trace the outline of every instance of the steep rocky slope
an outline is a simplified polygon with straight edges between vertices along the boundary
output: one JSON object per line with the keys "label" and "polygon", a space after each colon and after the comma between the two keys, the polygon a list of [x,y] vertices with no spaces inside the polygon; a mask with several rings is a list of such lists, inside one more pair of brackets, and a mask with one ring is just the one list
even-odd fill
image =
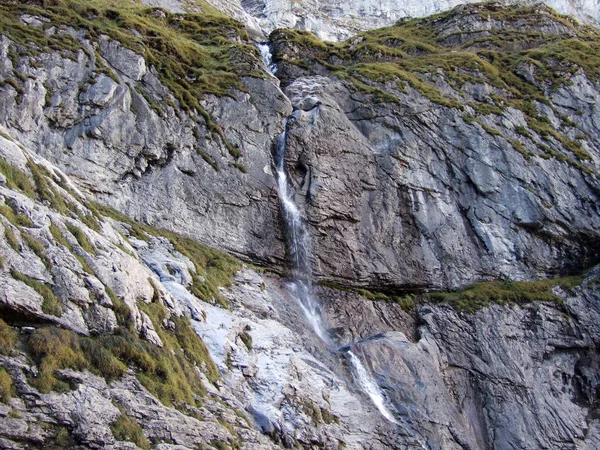
{"label": "steep rocky slope", "polygon": [[[210,4],[245,23],[254,36],[260,39],[260,30],[267,33],[279,28],[294,28],[313,32],[323,40],[334,41],[341,41],[361,31],[388,26],[402,19],[426,16],[449,10],[459,5],[479,2],[475,0],[417,1],[405,0],[401,1],[393,0],[331,0],[327,1],[313,0],[235,0],[231,1],[217,0],[208,0]],[[557,11],[577,18],[584,23],[600,24],[600,14],[597,3],[593,0],[568,1],[564,0],[546,0],[542,2],[505,0],[504,4],[527,4],[544,3]],[[200,2],[181,0],[144,0],[145,4],[164,7],[175,12],[183,12],[197,9]]]}
{"label": "steep rocky slope", "polygon": [[280,234],[277,204],[270,167],[271,137],[281,129],[282,117],[290,112],[291,106],[262,68],[259,53],[249,42],[242,25],[222,15],[174,15],[158,10],[140,8],[115,10],[102,2],[77,8],[60,2],[37,19],[31,15],[42,11],[34,6],[3,4],[2,9],[6,30],[2,42],[3,99],[0,106],[3,123],[25,144],[61,167],[100,199],[136,218],[185,233],[230,251],[260,259],[284,259],[284,249],[271,236]]}
{"label": "steep rocky slope", "polygon": [[[414,20],[357,36],[342,44],[323,44],[304,32],[284,30],[273,33],[278,73],[291,100],[299,105],[288,124],[288,168],[298,187],[298,201],[315,230],[316,271],[323,277],[343,285],[362,284],[383,287],[455,287],[484,277],[524,279],[583,269],[598,260],[598,202],[600,149],[597,144],[600,120],[596,106],[598,100],[599,32],[575,24],[544,7],[516,8],[496,4],[457,9],[429,19]],[[313,101],[301,103],[306,96]]]}
{"label": "steep rocky slope", "polygon": [[[169,232],[134,223],[118,213],[83,198],[60,171],[26,151],[5,134],[0,139],[2,170],[2,260],[0,374],[0,441],[3,448],[147,448],[345,448],[596,448],[600,442],[596,413],[598,324],[600,320],[598,270],[591,272],[580,286],[569,290],[553,288],[558,304],[546,303],[513,308],[495,306],[467,316],[444,306],[422,306],[414,318],[397,304],[367,301],[356,293],[320,288],[325,317],[342,345],[348,345],[367,363],[386,395],[398,424],[388,423],[353,382],[348,362],[322,345],[280,280],[244,267],[232,280],[230,276],[241,267],[233,259]],[[216,283],[232,283],[231,288],[215,290]]]}
{"label": "steep rocky slope", "polygon": [[[1,210],[0,365],[0,445],[4,448],[37,448],[50,445],[60,448],[235,448],[266,449],[318,443],[336,449],[341,441],[356,448],[386,426],[352,384],[343,363],[324,349],[310,350],[323,344],[302,326],[302,313],[277,279],[264,277],[229,257],[164,230],[136,224],[115,211],[88,201],[57,169],[32,155],[4,132],[0,138]],[[394,432],[392,427],[379,438],[385,443],[373,448],[392,445]],[[235,282],[229,292],[217,287]],[[209,350],[196,332],[209,344]]]}
{"label": "steep rocky slope", "polygon": [[[267,71],[245,27],[204,2],[168,3],[192,14],[174,14],[160,8],[60,0],[51,2],[1,3],[0,256],[0,448],[178,448],[477,449],[544,448],[591,449],[600,447],[598,412],[599,269],[591,267],[598,261],[599,84],[598,33],[544,7],[472,6],[362,34],[340,44],[326,44],[307,33],[284,29],[270,35],[280,81]],[[284,130],[286,165],[311,237],[320,311],[337,348],[330,348],[314,333],[283,274],[289,272],[272,157],[275,139]],[[393,420],[384,419],[345,355],[350,348],[378,385]],[[198,241],[268,268],[264,273]]]}

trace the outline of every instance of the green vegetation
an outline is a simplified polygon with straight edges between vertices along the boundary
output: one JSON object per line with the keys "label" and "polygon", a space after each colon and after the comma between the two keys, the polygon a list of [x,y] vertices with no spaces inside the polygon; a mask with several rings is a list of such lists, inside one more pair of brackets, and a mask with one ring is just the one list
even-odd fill
{"label": "green vegetation", "polygon": [[170,331],[165,330],[162,324],[167,314],[166,309],[162,304],[156,303],[144,304],[139,302],[138,306],[150,317],[155,328],[165,347],[161,349],[154,346],[148,348],[146,352],[154,358],[154,363],[150,365],[145,365],[142,373],[138,374],[138,378],[143,385],[166,405],[175,406],[186,404],[195,406],[199,404],[195,396],[204,396],[206,392],[195,370],[194,366],[205,372],[211,383],[218,379],[218,370],[212,361],[205,344],[193,329],[187,317],[170,317],[174,325],[174,330]]}
{"label": "green vegetation", "polygon": [[7,188],[14,190],[18,190],[33,199],[35,192],[34,188],[27,174],[5,161],[4,159],[0,158],[0,171],[5,177],[7,181]]}
{"label": "green vegetation", "polygon": [[[539,153],[542,158],[556,158],[589,175],[599,176],[589,163],[591,156],[583,149],[581,141],[569,139],[565,134],[576,130],[577,124],[558,113],[546,96],[553,90],[569,82],[570,77],[581,70],[593,81],[600,79],[600,32],[593,28],[580,25],[544,6],[502,5],[495,3],[485,3],[445,12],[428,18],[403,20],[393,26],[367,31],[338,44],[321,42],[314,35],[296,30],[277,30],[273,35],[278,51],[275,56],[279,63],[294,64],[309,72],[319,67],[344,80],[354,89],[373,96],[375,102],[398,102],[398,96],[409,86],[433,102],[445,107],[458,109],[471,108],[480,116],[493,115],[501,116],[508,107],[518,108],[526,115],[530,130],[522,126],[515,128],[515,132],[539,146],[538,138],[548,142],[555,150]],[[528,160],[539,154],[527,150],[521,141],[508,139],[498,130],[475,118],[471,113],[462,117],[467,124],[477,121],[490,134],[504,139]],[[484,35],[467,27],[448,36],[447,23],[473,20],[477,14],[485,21],[492,20]],[[495,88],[486,98],[474,102],[464,95],[465,86],[482,84]],[[539,104],[548,105],[561,120],[561,126],[555,130],[547,118],[540,116]],[[552,27],[563,34],[548,34],[541,31]],[[440,89],[440,81],[451,86],[454,90]],[[576,134],[585,140],[585,134]],[[523,72],[532,74],[527,78]]]}
{"label": "green vegetation", "polygon": [[26,243],[29,248],[37,255],[49,271],[52,267],[52,263],[45,254],[45,248],[43,244],[38,240],[25,231],[21,231],[21,235],[23,239]]}
{"label": "green vegetation", "polygon": [[247,330],[244,330],[238,335],[248,350],[252,350],[252,338],[250,334],[249,334]]}
{"label": "green vegetation", "polygon": [[110,425],[111,430],[116,440],[132,442],[139,447],[145,450],[150,450],[150,445],[148,439],[144,436],[143,431],[139,424],[132,418],[123,413],[117,419],[117,420]]}
{"label": "green vegetation", "polygon": [[[199,101],[208,94],[233,97],[233,89],[245,91],[241,78],[245,76],[264,77],[264,73],[255,69],[256,62],[260,60],[260,53],[251,43],[243,24],[223,14],[206,2],[201,1],[203,13],[174,14],[155,7],[148,7],[134,1],[115,2],[108,0],[51,0],[36,4],[32,2],[7,2],[0,5],[0,32],[21,46],[18,51],[31,57],[49,50],[62,53],[64,57],[75,59],[77,52],[84,52],[96,61],[92,78],[102,73],[119,82],[119,78],[106,64],[99,54],[89,55],[89,50],[68,32],[69,27],[86,32],[85,38],[95,42],[102,35],[106,35],[144,57],[147,63],[155,68],[161,82],[168,88],[183,109],[196,112],[198,118],[202,118],[213,136],[220,139],[233,157],[237,159],[240,155],[239,149],[228,141],[220,127],[201,106]],[[41,27],[26,26],[18,20],[22,13],[46,17],[50,21]],[[162,110],[161,104],[175,106],[170,96],[155,98],[146,92],[142,92],[143,97],[160,114]],[[24,90],[16,80],[8,79],[4,83],[11,81],[18,93]],[[57,33],[46,33],[52,27],[59,29]],[[19,56],[13,50],[12,55],[16,63]]]}
{"label": "green vegetation", "polygon": [[71,331],[60,329],[55,327],[39,328],[29,337],[26,343],[28,351],[34,359],[38,366],[39,372],[37,376],[30,380],[31,385],[43,393],[47,393],[53,390],[60,392],[65,392],[69,391],[71,387],[65,382],[55,377],[55,371],[59,369],[70,368],[81,370],[89,367],[84,354],[79,345],[79,337]]}
{"label": "green vegetation", "polygon": [[463,288],[455,292],[436,292],[427,294],[427,298],[436,303],[446,303],[458,310],[472,313],[493,303],[505,305],[530,303],[536,301],[562,303],[561,299],[552,292],[552,287],[559,286],[565,289],[571,289],[581,284],[583,277],[572,276],[568,277],[535,281],[518,282],[500,281],[478,282]]}
{"label": "green vegetation", "polygon": [[175,324],[174,331],[166,330],[161,325],[167,313],[161,304],[153,303],[149,305],[142,305],[142,309],[150,316],[159,335],[164,344],[162,348],[139,338],[136,333],[124,327],[118,328],[114,334],[91,337],[82,337],[71,331],[53,327],[38,328],[27,340],[26,346],[39,368],[39,375],[30,382],[41,392],[49,392],[53,390],[61,392],[68,391],[71,387],[57,377],[56,370],[68,368],[79,370],[87,369],[96,374],[105,377],[108,382],[123,376],[129,366],[135,369],[138,380],[165,405],[178,407],[185,412],[185,405],[200,406],[199,397],[205,395],[206,391],[196,370],[204,371],[211,381],[218,380],[218,370],[210,358],[206,346],[194,331],[187,318],[171,318]]}
{"label": "green vegetation", "polygon": [[0,205],[0,212],[10,223],[16,227],[20,227],[23,226],[28,228],[33,226],[33,223],[26,216],[15,211],[12,207],[4,205]]}
{"label": "green vegetation", "polygon": [[0,368],[0,402],[7,404],[11,401],[10,400],[14,393],[14,389],[13,382],[12,378],[5,368]]}
{"label": "green vegetation", "polygon": [[234,258],[222,252],[210,248],[191,239],[183,237],[167,230],[161,229],[138,223],[121,213],[111,208],[96,203],[92,206],[97,213],[129,225],[133,236],[140,239],[148,240],[148,236],[163,236],[170,240],[176,250],[191,260],[194,264],[196,271],[191,273],[192,279],[192,285],[189,290],[199,298],[208,302],[215,302],[224,307],[228,306],[227,300],[219,291],[219,286],[227,287],[231,285],[233,277],[241,267],[241,263]]}
{"label": "green vegetation", "polygon": [[93,255],[96,255],[96,249],[89,241],[87,237],[83,231],[79,227],[74,224],[70,222],[65,222],[65,225],[69,232],[74,236],[81,247],[85,251]]}
{"label": "green vegetation", "polygon": [[132,312],[128,305],[121,298],[117,296],[114,292],[109,286],[105,286],[105,291],[106,295],[110,298],[112,304],[112,308],[114,312],[117,319],[119,325],[127,329],[131,330],[133,326]]}
{"label": "green vegetation", "polygon": [[17,252],[20,252],[20,245],[14,232],[9,226],[4,225],[4,230],[5,238],[7,242],[12,249]]}
{"label": "green vegetation", "polygon": [[49,206],[64,215],[68,214],[69,207],[60,193],[56,189],[56,188],[49,183],[49,179],[52,179],[52,176],[47,169],[40,165],[34,163],[33,161],[29,160],[28,167],[30,169],[35,185],[35,190],[40,201],[44,202],[44,201],[48,202]]}
{"label": "green vegetation", "polygon": [[58,317],[62,317],[62,301],[57,297],[55,295],[52,290],[48,285],[15,270],[11,268],[11,274],[13,278],[24,283],[33,289],[42,296],[43,300],[42,306],[42,310],[44,313],[54,315]]}
{"label": "green vegetation", "polygon": [[64,427],[59,427],[54,437],[56,444],[60,446],[62,448],[66,448],[71,444],[69,431]]}
{"label": "green vegetation", "polygon": [[50,223],[49,230],[55,242],[63,246],[73,254],[79,262],[85,272],[91,275],[94,275],[94,273],[85,259],[82,255],[76,253],[72,247],[64,237],[64,236],[56,224]]}
{"label": "green vegetation", "polygon": [[15,347],[17,340],[16,335],[14,331],[4,320],[0,319],[0,355],[10,356],[15,353]]}
{"label": "green vegetation", "polygon": [[357,292],[362,296],[370,300],[376,301],[380,301],[393,302],[398,304],[405,312],[409,312],[413,310],[416,305],[415,301],[415,297],[413,294],[397,295],[389,295],[382,292],[375,292],[365,289],[358,289]]}

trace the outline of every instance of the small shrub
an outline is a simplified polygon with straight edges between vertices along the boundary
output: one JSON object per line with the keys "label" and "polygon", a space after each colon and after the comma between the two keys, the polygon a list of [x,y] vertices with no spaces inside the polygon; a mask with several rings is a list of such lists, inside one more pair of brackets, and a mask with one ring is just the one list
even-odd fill
{"label": "small shrub", "polygon": [[143,433],[143,431],[139,424],[132,418],[124,414],[123,414],[117,418],[117,420],[110,425],[111,430],[116,440],[132,442],[144,450],[149,450],[150,446],[149,442]]}

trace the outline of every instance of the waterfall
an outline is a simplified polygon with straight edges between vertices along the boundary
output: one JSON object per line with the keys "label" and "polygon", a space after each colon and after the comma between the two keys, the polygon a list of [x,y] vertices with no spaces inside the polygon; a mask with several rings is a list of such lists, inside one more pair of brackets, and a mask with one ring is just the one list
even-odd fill
{"label": "waterfall", "polygon": [[[287,130],[287,118],[284,124],[284,131],[276,137],[275,153],[274,157],[275,161],[279,196],[283,210],[283,216],[286,228],[287,245],[292,265],[292,281],[290,285],[290,290],[300,305],[312,328],[322,341],[333,351],[338,349],[324,324],[319,301],[313,291],[311,257],[311,246],[309,233],[303,222],[300,212],[293,198],[293,192],[285,168],[285,161]],[[350,349],[344,351],[353,368],[354,376],[361,389],[367,394],[383,416],[392,423],[398,423],[385,405],[385,399],[369,371]]]}
{"label": "waterfall", "polygon": [[347,350],[347,354],[349,357],[355,373],[355,377],[359,385],[369,396],[382,415],[389,421],[393,423],[398,423],[394,418],[392,414],[385,405],[385,401],[383,396],[377,385],[370,374],[357,356],[350,350]]}
{"label": "waterfall", "polygon": [[284,221],[286,225],[287,246],[292,262],[292,270],[293,280],[290,286],[292,292],[298,301],[313,329],[316,333],[329,347],[332,342],[323,323],[319,304],[313,293],[312,279],[310,238],[304,225],[298,208],[294,201],[292,192],[285,168],[285,157],[287,130],[287,119],[284,123],[284,131],[276,138],[275,159],[279,195],[283,209]]}
{"label": "waterfall", "polygon": [[257,44],[259,50],[263,61],[265,65],[268,69],[273,76],[277,71],[277,66],[273,63],[271,50],[270,45],[268,42]]}

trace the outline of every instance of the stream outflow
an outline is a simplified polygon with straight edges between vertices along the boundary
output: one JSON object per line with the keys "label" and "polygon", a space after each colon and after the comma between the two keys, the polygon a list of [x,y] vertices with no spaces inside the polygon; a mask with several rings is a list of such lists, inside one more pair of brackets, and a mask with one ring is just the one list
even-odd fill
{"label": "stream outflow", "polygon": [[[285,161],[287,130],[287,118],[284,124],[284,130],[276,139],[274,155],[279,196],[282,206],[288,249],[292,264],[292,281],[290,285],[290,290],[298,302],[313,330],[331,351],[339,351],[338,346],[331,337],[324,323],[319,301],[313,290],[311,258],[311,245],[309,233],[303,222],[300,212],[293,198],[293,192],[285,168]],[[386,407],[384,398],[379,388],[360,358],[350,350],[344,350],[345,354],[351,363],[355,380],[359,386],[371,399],[373,403],[384,417],[390,422],[397,423],[392,414]],[[270,63],[271,59],[264,57],[263,49],[261,48],[265,64]]]}

